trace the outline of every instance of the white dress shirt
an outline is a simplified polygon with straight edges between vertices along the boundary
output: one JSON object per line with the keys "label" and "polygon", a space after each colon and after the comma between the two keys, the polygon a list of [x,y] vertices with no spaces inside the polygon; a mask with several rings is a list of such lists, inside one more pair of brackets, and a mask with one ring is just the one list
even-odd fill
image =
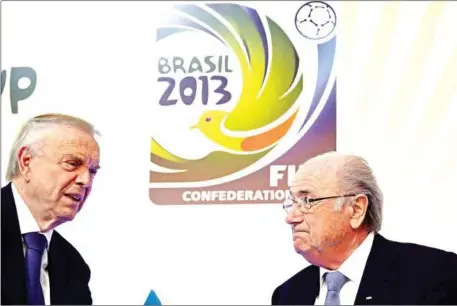
{"label": "white dress shirt", "polygon": [[[39,227],[37,223],[29,209],[18,192],[14,184],[11,184],[14,199],[16,206],[20,228],[22,235],[27,233],[34,232],[41,232]],[[47,238],[47,247],[43,253],[40,276],[41,284],[46,305],[50,305],[50,289],[49,276],[47,271],[48,259],[48,252],[53,230],[49,230],[51,231],[41,233]],[[24,240],[22,238],[24,250],[24,255],[25,257],[26,247]]]}
{"label": "white dress shirt", "polygon": [[[345,275],[349,280],[342,286],[340,293],[340,305],[354,305],[358,290],[365,267],[374,239],[374,233],[370,231],[370,233],[361,244],[340,267],[337,271],[338,271]],[[324,274],[331,271],[324,268],[320,267],[320,289],[318,297],[316,298],[315,305],[324,305],[327,293],[327,286],[324,278]]]}

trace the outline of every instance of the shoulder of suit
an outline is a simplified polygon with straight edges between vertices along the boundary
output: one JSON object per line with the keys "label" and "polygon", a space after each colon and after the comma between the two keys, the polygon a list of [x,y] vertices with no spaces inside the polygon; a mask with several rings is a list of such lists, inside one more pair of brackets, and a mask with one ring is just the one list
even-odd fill
{"label": "shoulder of suit", "polygon": [[61,235],[58,231],[54,230],[51,242],[55,239],[55,244],[56,242],[59,246],[59,251],[65,253],[65,256],[69,256],[72,260],[73,261],[77,261],[87,266],[87,265],[84,259],[78,250],[65,238]]}
{"label": "shoulder of suit", "polygon": [[8,184],[2,187],[1,190],[1,196],[2,202],[4,201],[13,199],[13,196],[11,187],[11,183],[8,183]]}
{"label": "shoulder of suit", "polygon": [[434,258],[432,257],[440,258],[444,260],[457,261],[457,254],[453,252],[448,251],[434,247],[429,246],[415,243],[407,242],[402,242],[390,241],[395,244],[397,248],[401,250],[406,253],[413,253],[420,257],[429,258]]}
{"label": "shoulder of suit", "polygon": [[425,272],[429,271],[432,275],[439,271],[438,275],[444,276],[448,274],[455,274],[457,277],[457,255],[456,253],[433,247],[415,243],[407,242],[390,241],[395,249],[397,258],[401,263],[401,265],[416,267],[414,270]]}
{"label": "shoulder of suit", "polygon": [[301,279],[309,277],[314,277],[315,275],[314,274],[319,272],[319,267],[318,267],[314,265],[309,265],[292,276],[286,280],[280,285],[276,288],[278,289],[287,286],[296,282],[300,282]]}

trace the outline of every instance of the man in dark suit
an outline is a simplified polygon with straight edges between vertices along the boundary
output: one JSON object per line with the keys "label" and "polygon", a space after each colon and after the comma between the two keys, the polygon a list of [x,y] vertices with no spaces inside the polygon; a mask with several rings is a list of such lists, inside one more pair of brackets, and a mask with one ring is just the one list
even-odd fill
{"label": "man in dark suit", "polygon": [[94,176],[99,168],[99,147],[94,137],[96,133],[91,124],[78,118],[60,114],[48,114],[29,119],[21,130],[12,148],[7,173],[8,184],[1,189],[1,304],[39,305],[60,304],[92,304],[91,292],[89,287],[90,269],[78,251],[58,233],[54,230],[56,226],[73,219],[80,210],[90,193]]}
{"label": "man in dark suit", "polygon": [[291,225],[295,250],[305,258],[311,265],[296,274],[275,289],[272,296],[272,305],[314,305],[429,304],[440,304],[453,305],[457,304],[457,254],[415,244],[390,241],[379,234],[381,228],[383,197],[372,171],[366,161],[357,156],[329,152],[309,160],[299,168],[291,185],[289,198],[284,204],[287,214],[287,223]]}

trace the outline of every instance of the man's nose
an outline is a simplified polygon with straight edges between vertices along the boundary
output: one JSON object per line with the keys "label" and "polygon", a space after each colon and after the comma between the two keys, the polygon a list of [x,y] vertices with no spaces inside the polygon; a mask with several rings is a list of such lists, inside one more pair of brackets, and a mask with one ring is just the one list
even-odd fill
{"label": "man's nose", "polygon": [[300,210],[299,208],[295,207],[293,207],[287,214],[286,219],[286,223],[290,224],[294,224],[303,222],[304,215]]}
{"label": "man's nose", "polygon": [[85,170],[81,170],[76,179],[76,183],[85,187],[89,187],[91,185],[92,181],[92,177],[89,169],[83,169]]}

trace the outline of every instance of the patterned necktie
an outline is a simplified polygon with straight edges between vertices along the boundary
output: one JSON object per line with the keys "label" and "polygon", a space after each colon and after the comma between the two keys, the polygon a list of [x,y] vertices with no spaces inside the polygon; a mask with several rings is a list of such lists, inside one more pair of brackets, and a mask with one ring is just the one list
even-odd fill
{"label": "patterned necktie", "polygon": [[325,305],[340,305],[340,299],[339,294],[342,287],[348,279],[341,273],[337,271],[335,272],[328,272],[324,275],[327,286],[327,293],[325,303]]}
{"label": "patterned necktie", "polygon": [[40,280],[40,276],[42,257],[47,244],[46,237],[40,233],[34,232],[32,233],[28,233],[24,235],[24,240],[27,247],[25,258],[27,278],[26,280],[27,288],[27,299],[28,305],[44,305],[44,298]]}

